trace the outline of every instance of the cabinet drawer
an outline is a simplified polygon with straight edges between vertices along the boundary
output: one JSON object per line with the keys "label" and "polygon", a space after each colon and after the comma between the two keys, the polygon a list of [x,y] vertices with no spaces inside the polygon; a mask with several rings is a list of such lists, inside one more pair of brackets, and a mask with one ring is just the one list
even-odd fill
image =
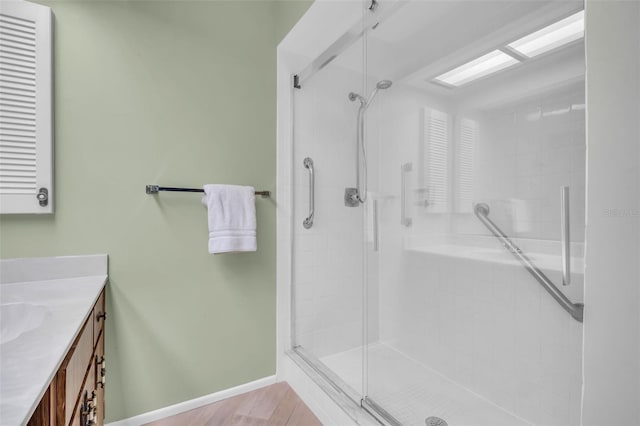
{"label": "cabinet drawer", "polygon": [[105,291],[103,290],[100,295],[94,307],[92,318],[93,318],[93,326],[94,346],[98,341],[100,334],[104,328],[104,323],[106,319],[105,296]]}
{"label": "cabinet drawer", "polygon": [[72,408],[75,407],[89,366],[92,365],[93,345],[93,323],[90,317],[85,324],[81,333],[77,339],[63,370],[58,374],[63,376],[59,383],[64,384],[64,393],[65,397],[64,401],[65,407],[64,424],[68,424],[71,419],[73,412]]}

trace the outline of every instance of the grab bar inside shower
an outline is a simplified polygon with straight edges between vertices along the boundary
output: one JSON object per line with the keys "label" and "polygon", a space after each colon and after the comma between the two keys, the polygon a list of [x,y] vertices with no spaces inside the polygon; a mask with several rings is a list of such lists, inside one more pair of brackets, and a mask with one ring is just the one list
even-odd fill
{"label": "grab bar inside shower", "polygon": [[406,210],[406,173],[412,171],[412,163],[405,163],[401,165],[401,189],[400,206],[401,220],[401,224],[406,227],[410,227],[412,224],[412,219],[409,217],[407,217]]}
{"label": "grab bar inside shower", "polygon": [[571,275],[570,264],[570,224],[569,201],[569,186],[563,186],[561,189],[561,232],[562,266],[562,283],[565,287],[570,284]]}
{"label": "grab bar inside shower", "polygon": [[522,251],[494,222],[490,220],[488,216],[490,211],[489,206],[483,203],[479,203],[474,206],[474,213],[478,218],[506,248],[510,251],[512,255],[522,263],[525,268],[542,286],[573,318],[579,322],[583,322],[583,313],[584,305],[581,303],[574,303],[567,298],[558,288]]}
{"label": "grab bar inside shower", "polygon": [[303,224],[304,228],[307,229],[311,228],[313,226],[314,216],[314,200],[315,196],[314,191],[315,183],[314,170],[314,166],[313,161],[310,157],[306,157],[303,162],[304,167],[309,170],[309,213],[308,217],[304,219]]}

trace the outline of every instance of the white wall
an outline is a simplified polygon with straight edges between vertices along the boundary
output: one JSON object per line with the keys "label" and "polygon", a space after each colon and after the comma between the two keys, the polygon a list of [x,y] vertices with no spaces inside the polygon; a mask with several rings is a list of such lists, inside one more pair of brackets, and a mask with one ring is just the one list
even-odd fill
{"label": "white wall", "polygon": [[615,425],[628,426],[640,424],[640,320],[638,307],[640,303],[640,201],[640,80],[640,2],[586,0],[586,17],[588,126],[587,177],[587,220],[585,301],[583,426]]}

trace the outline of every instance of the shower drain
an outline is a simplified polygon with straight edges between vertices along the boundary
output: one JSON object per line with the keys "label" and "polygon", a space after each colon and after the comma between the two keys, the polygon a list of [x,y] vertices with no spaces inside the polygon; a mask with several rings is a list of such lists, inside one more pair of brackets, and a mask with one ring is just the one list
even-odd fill
{"label": "shower drain", "polygon": [[439,417],[432,416],[425,419],[425,425],[428,426],[448,426],[447,422]]}

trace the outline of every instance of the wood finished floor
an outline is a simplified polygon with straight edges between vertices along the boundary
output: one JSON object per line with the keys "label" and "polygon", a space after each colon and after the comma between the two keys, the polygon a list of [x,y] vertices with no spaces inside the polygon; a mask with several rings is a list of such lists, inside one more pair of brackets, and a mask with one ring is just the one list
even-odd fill
{"label": "wood finished floor", "polygon": [[261,426],[322,426],[321,422],[317,418],[286,382],[281,382],[226,399],[186,412],[147,424],[147,426]]}

